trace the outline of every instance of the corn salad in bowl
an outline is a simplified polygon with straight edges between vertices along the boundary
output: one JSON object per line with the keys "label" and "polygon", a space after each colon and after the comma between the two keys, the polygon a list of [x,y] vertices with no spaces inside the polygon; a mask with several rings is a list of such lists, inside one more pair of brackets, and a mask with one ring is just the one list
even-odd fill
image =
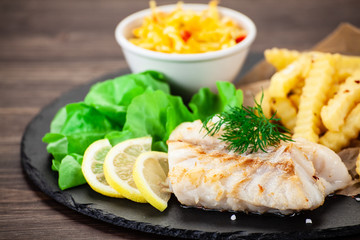
{"label": "corn salad in bowl", "polygon": [[234,46],[246,38],[247,32],[232,19],[226,16],[221,16],[217,8],[218,2],[214,0],[209,3],[209,7],[203,11],[197,12],[191,9],[183,9],[183,2],[178,2],[175,9],[170,12],[159,11],[156,7],[155,1],[150,1],[151,15],[145,17],[141,26],[133,30],[134,37],[130,39],[132,43],[140,47],[158,52],[187,54],[202,53],[224,49]]}
{"label": "corn salad in bowl", "polygon": [[233,81],[241,69],[250,47],[256,36],[256,27],[252,20],[243,14],[234,10],[218,6],[216,1],[212,1],[208,4],[187,4],[181,3],[156,7],[154,2],[150,2],[150,8],[133,14],[122,20],[115,29],[115,37],[121,47],[131,71],[136,73],[148,70],[155,70],[161,72],[168,78],[171,85],[185,93],[192,94],[202,87],[208,87],[214,90],[216,81]]}

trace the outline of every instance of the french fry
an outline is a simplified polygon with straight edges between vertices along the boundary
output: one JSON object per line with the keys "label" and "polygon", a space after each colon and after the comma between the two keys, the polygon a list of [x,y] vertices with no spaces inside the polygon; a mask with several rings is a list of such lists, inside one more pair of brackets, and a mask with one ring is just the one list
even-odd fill
{"label": "french fry", "polygon": [[328,100],[331,100],[339,91],[340,85],[343,83],[339,82],[334,82],[331,87],[328,94]]}
{"label": "french fry", "polygon": [[347,79],[339,88],[338,92],[333,98],[329,100],[328,104],[322,108],[321,113],[321,117],[324,124],[326,128],[332,131],[339,131],[340,127],[344,124],[345,118],[356,104],[356,103],[360,102],[360,70],[349,77]]}
{"label": "french fry", "polygon": [[271,101],[271,107],[274,113],[275,112],[276,112],[276,116],[279,118],[282,125],[289,129],[292,132],[294,129],[296,122],[297,114],[297,110],[293,105],[291,101],[287,98],[273,98]]}
{"label": "french fry", "polygon": [[319,142],[324,145],[328,147],[336,152],[340,151],[341,149],[349,144],[351,140],[357,138],[359,134],[360,130],[360,104],[357,104],[355,108],[351,111],[345,120],[345,124],[341,126],[339,131],[329,131],[327,132],[321,137]]}
{"label": "french fry", "polygon": [[[274,48],[265,50],[264,54],[266,61],[273,65],[278,71],[283,69],[296,60],[304,54],[298,51],[285,49]],[[336,68],[339,72],[339,76],[346,77],[351,74],[355,70],[360,68],[360,57],[354,56],[348,56],[337,54],[333,54],[333,56],[336,60]],[[320,52],[313,51],[305,53],[306,54],[320,55],[325,54]]]}
{"label": "french fry", "polygon": [[302,93],[302,89],[304,85],[304,81],[299,81],[293,89],[292,88],[288,95],[289,100],[291,101],[294,107],[296,107],[296,110],[298,110],[298,108],[300,101],[300,97]]}
{"label": "french fry", "polygon": [[278,71],[285,68],[286,67],[300,57],[301,53],[297,51],[285,49],[271,48],[273,49],[266,49],[264,53],[266,61],[273,65]]}
{"label": "french fry", "polygon": [[303,88],[299,106],[298,114],[295,127],[294,132],[293,138],[301,137],[313,142],[318,142],[319,138],[321,124],[320,117],[320,113],[321,109],[325,103],[328,92],[333,81],[334,69],[334,59],[329,55],[326,54],[319,56],[315,59],[308,76],[305,80],[305,84]]}
{"label": "french fry", "polygon": [[341,77],[345,77],[345,78],[350,75],[355,71],[358,69],[360,69],[360,57],[354,56],[350,56],[338,55],[337,64],[336,62],[336,67],[338,70],[338,75]]}
{"label": "french fry", "polygon": [[300,98],[301,94],[292,94],[288,96],[288,97],[292,104],[296,109],[296,113],[297,112],[300,101]]}
{"label": "french fry", "polygon": [[[360,103],[360,57],[325,53],[313,51],[309,52],[302,52],[285,49],[272,48],[265,51],[264,53],[266,61],[273,65],[278,71],[271,77],[268,91],[270,98],[271,109],[269,114],[273,114],[276,110],[276,116],[282,119],[282,124],[293,132],[293,138],[302,137],[314,142],[319,142],[337,151],[345,147],[349,144],[349,138],[354,138],[359,137],[359,133],[351,119],[355,119],[355,115],[360,113],[354,110]],[[360,120],[358,119],[357,125],[360,125]],[[360,159],[359,161],[359,169],[360,172]]]}
{"label": "french fry", "polygon": [[[255,101],[256,99],[257,103],[261,103],[261,105],[263,112],[265,116],[265,117],[270,118],[272,116],[271,107],[270,98],[268,89],[266,89],[262,91],[257,93],[255,97]],[[263,98],[262,100],[261,102],[261,98]]]}
{"label": "french fry", "polygon": [[306,54],[307,55],[303,55],[283,69],[272,76],[269,89],[270,96],[275,98],[280,97],[284,98],[298,83],[300,81],[307,75],[306,69],[309,69],[311,65],[311,60],[312,60],[310,55]]}

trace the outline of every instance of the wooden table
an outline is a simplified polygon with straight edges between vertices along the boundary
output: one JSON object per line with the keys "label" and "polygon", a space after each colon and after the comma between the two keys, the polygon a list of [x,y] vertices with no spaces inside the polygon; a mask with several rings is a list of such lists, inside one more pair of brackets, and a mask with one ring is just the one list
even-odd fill
{"label": "wooden table", "polygon": [[[43,107],[68,90],[108,73],[116,72],[127,67],[121,51],[114,38],[114,29],[117,23],[128,14],[147,7],[149,0],[104,0],[100,1],[90,0],[0,0],[0,7],[0,169],[0,239],[161,239],[168,239],[120,228],[77,213],[56,202],[41,192],[25,175],[20,164],[20,141],[25,128],[29,122]],[[266,0],[249,1],[241,0],[222,0],[221,5],[241,11],[253,19],[258,29],[258,35],[251,52],[260,53],[267,48],[276,46],[302,50],[310,48],[329,33],[341,22],[349,22],[360,28],[360,0],[330,0],[326,1]],[[173,3],[176,1],[159,1],[158,4]],[[360,236],[353,236],[346,239],[359,239]],[[206,4],[207,0],[196,0]]]}

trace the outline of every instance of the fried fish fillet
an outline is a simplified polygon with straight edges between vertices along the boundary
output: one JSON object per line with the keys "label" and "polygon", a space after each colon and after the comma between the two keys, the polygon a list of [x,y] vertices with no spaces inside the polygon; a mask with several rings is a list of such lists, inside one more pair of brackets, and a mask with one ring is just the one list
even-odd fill
{"label": "fried fish fillet", "polygon": [[213,136],[206,135],[206,131],[202,127],[202,122],[198,121],[183,123],[176,128],[169,137],[168,144],[169,178],[172,191],[180,202],[185,205],[212,209],[263,213],[268,212],[278,212],[286,214],[302,210],[312,210],[322,205],[327,195],[339,189],[346,187],[352,179],[345,166],[337,154],[324,146],[300,139],[294,142],[282,142],[278,147],[269,147],[266,153],[261,151],[254,153],[235,154],[227,149],[227,144],[218,139],[222,131]]}

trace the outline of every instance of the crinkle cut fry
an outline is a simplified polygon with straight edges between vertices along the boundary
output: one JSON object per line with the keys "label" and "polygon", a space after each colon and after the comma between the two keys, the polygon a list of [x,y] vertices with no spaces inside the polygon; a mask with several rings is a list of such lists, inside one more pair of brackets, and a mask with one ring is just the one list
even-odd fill
{"label": "crinkle cut fry", "polygon": [[354,109],[350,112],[348,116],[345,120],[345,122],[343,126],[341,126],[339,131],[329,131],[324,134],[325,135],[320,138],[320,143],[328,147],[336,152],[340,151],[342,148],[349,144],[351,140],[356,138],[359,135],[360,131],[360,103],[358,103]]}
{"label": "crinkle cut fry", "polygon": [[[271,99],[269,95],[269,91],[270,90],[266,89],[262,91],[261,91],[256,94],[255,99],[257,103],[261,104],[262,109],[265,116],[265,117],[270,118],[272,116],[271,107],[271,103],[270,101]],[[261,100],[262,96],[263,98],[261,102]]]}
{"label": "crinkle cut fry", "polygon": [[360,69],[360,57],[356,56],[350,56],[340,55],[337,61],[337,69],[339,69],[338,75],[341,77],[346,77],[352,74],[356,69]]}
{"label": "crinkle cut fry", "polygon": [[312,65],[308,76],[305,80],[305,84],[303,88],[303,92],[300,98],[300,102],[299,107],[293,138],[301,137],[313,142],[318,142],[319,138],[320,130],[321,123],[320,114],[321,109],[325,103],[327,95],[333,80],[334,70],[334,60],[329,53],[324,55],[316,56]]}
{"label": "crinkle cut fry", "polygon": [[288,98],[272,98],[271,101],[271,105],[273,112],[276,112],[276,116],[282,120],[279,121],[283,124],[282,125],[289,129],[291,132],[293,131],[296,123],[297,114],[297,110],[293,105],[290,99]]}
{"label": "crinkle cut fry", "polygon": [[[291,50],[283,48],[272,48],[265,50],[264,54],[266,61],[274,66],[278,71],[283,69],[296,60],[304,53],[295,50]],[[339,73],[340,76],[348,75],[355,70],[360,68],[360,57],[354,56],[349,56],[337,54],[338,56],[336,64],[336,68],[340,70]],[[320,52],[312,51],[308,54],[315,54],[315,53],[319,55],[324,54]]]}
{"label": "crinkle cut fry", "polygon": [[266,61],[273,65],[278,71],[282,69],[283,69],[296,60],[300,57],[301,53],[297,51],[293,50],[274,48],[270,49],[265,50],[264,54]]}
{"label": "crinkle cut fry", "polygon": [[360,70],[355,72],[349,77],[348,77],[344,83],[339,86],[338,92],[333,98],[329,100],[328,104],[322,108],[321,113],[321,117],[324,124],[326,128],[332,131],[339,131],[340,128],[344,123],[346,117],[349,113],[360,100]]}
{"label": "crinkle cut fry", "polygon": [[307,76],[307,70],[311,65],[311,60],[312,58],[310,54],[303,54],[296,60],[285,68],[278,72],[273,75],[271,79],[269,90],[271,97],[286,97],[289,92],[298,84],[302,81],[305,76]]}
{"label": "crinkle cut fry", "polygon": [[296,113],[300,102],[300,98],[301,94],[292,94],[288,96],[288,97],[292,104],[296,109]]}

